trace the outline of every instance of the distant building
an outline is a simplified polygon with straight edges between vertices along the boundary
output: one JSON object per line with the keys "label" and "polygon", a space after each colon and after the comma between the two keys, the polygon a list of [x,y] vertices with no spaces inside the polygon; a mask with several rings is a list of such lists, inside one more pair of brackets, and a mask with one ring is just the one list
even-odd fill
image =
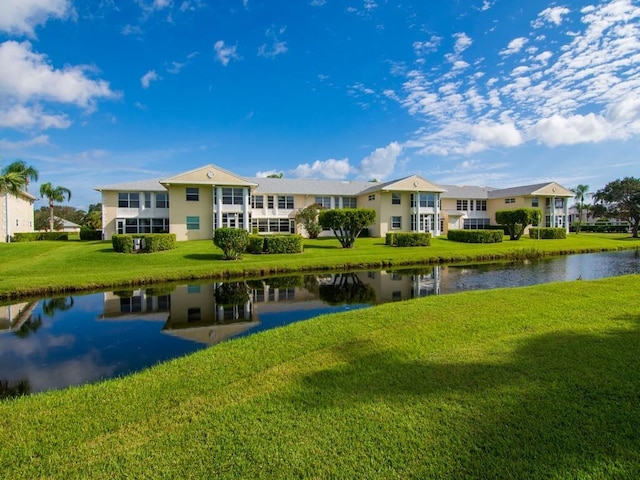
{"label": "distant building", "polygon": [[25,191],[21,191],[16,195],[6,192],[0,194],[0,242],[5,242],[10,241],[10,236],[16,233],[34,232],[34,202],[38,199]]}
{"label": "distant building", "polygon": [[212,164],[167,178],[121,183],[95,188],[102,193],[103,238],[108,239],[115,233],[175,233],[178,240],[211,239],[216,228],[227,227],[256,230],[260,233],[306,233],[295,222],[296,212],[312,204],[319,204],[325,208],[373,208],[376,212],[376,223],[369,227],[370,236],[384,237],[388,231],[427,232],[439,237],[450,229],[480,229],[495,224],[495,211],[527,207],[539,208],[544,212],[543,225],[568,229],[568,203],[575,193],[554,182],[502,189],[446,185],[438,185],[416,175],[381,183],[376,182],[277,178],[243,178]]}

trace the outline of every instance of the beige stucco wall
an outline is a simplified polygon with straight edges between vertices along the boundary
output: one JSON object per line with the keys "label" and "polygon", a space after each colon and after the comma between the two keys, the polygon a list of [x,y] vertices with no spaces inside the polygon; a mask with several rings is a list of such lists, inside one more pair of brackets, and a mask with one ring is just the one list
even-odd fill
{"label": "beige stucco wall", "polygon": [[105,240],[110,240],[112,236],[116,233],[116,222],[118,198],[118,192],[106,191],[102,191],[102,198],[103,232]]}
{"label": "beige stucco wall", "polygon": [[14,233],[33,232],[34,230],[33,223],[34,219],[33,206],[33,200],[19,195],[17,196],[6,193],[0,194],[0,242],[7,242],[7,235],[13,235]]}
{"label": "beige stucco wall", "polygon": [[[170,232],[175,234],[178,241],[189,240],[213,239],[213,208],[214,194],[213,187],[206,185],[172,185],[168,187],[170,202],[169,216],[170,228]],[[199,230],[187,230],[186,221],[186,216],[196,216],[200,217],[200,226]],[[199,188],[199,201],[186,201],[186,188],[190,188],[195,187]]]}

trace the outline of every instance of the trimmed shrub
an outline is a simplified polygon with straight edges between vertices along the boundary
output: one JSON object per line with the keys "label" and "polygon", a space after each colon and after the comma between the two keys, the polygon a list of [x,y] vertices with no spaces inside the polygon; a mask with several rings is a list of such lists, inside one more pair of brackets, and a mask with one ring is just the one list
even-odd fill
{"label": "trimmed shrub", "polygon": [[68,233],[64,232],[24,232],[22,233],[17,233],[13,234],[11,238],[13,242],[20,242],[43,241],[47,240],[50,241],[68,241]]}
{"label": "trimmed shrub", "polygon": [[566,239],[566,228],[545,228],[531,227],[529,230],[529,237],[532,239]]}
{"label": "trimmed shrub", "polygon": [[[125,253],[139,252],[146,253],[153,253],[165,250],[176,248],[176,238],[175,234],[118,234],[112,236],[112,243],[113,247],[116,252]],[[134,239],[139,239],[140,243],[138,244]],[[135,248],[137,245],[139,248]]]}
{"label": "trimmed shrub", "polygon": [[215,229],[213,243],[223,251],[223,259],[233,260],[238,259],[243,252],[245,252],[249,243],[249,234],[246,230],[233,228],[224,227]]}
{"label": "trimmed shrub", "polygon": [[505,232],[501,229],[497,229],[489,230],[483,229],[481,230],[449,230],[447,233],[447,239],[452,241],[468,243],[502,243]]}
{"label": "trimmed shrub", "polygon": [[295,235],[277,235],[269,237],[265,244],[266,253],[271,254],[302,253],[303,249],[303,239],[301,235],[293,234]]}
{"label": "trimmed shrub", "polygon": [[263,253],[265,246],[265,237],[258,235],[250,235],[248,241],[248,243],[246,251],[252,254],[259,254]]}
{"label": "trimmed shrub", "polygon": [[116,252],[123,253],[132,253],[134,245],[133,235],[129,234],[116,234],[112,236],[112,244],[113,248]]}
{"label": "trimmed shrub", "polygon": [[385,244],[391,246],[403,247],[426,246],[430,246],[431,240],[431,234],[424,232],[393,232],[391,233],[387,233],[385,240]]}
{"label": "trimmed shrub", "polygon": [[84,240],[91,241],[102,240],[102,231],[93,229],[83,226],[82,226],[79,233],[80,240]]}

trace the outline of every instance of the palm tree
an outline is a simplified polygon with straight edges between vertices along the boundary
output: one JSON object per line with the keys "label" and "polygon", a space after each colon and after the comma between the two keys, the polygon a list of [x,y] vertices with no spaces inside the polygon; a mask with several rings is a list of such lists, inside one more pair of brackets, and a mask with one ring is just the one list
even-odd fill
{"label": "palm tree", "polygon": [[29,165],[27,165],[25,161],[21,160],[17,160],[6,166],[3,170],[3,174],[14,173],[20,174],[23,178],[25,187],[28,191],[28,188],[30,181],[37,181],[39,176],[38,170]]}
{"label": "palm tree", "polygon": [[6,172],[2,171],[4,172],[0,176],[0,193],[6,192],[14,195],[20,192],[25,183],[24,177],[20,174],[16,172]]}
{"label": "palm tree", "polygon": [[40,195],[49,199],[49,223],[50,231],[53,231],[54,227],[54,202],[63,202],[66,196],[68,202],[71,198],[71,191],[65,187],[59,186],[54,187],[49,181],[40,186]]}
{"label": "palm tree", "polygon": [[579,184],[576,188],[572,190],[575,195],[576,204],[578,208],[579,220],[576,226],[576,234],[580,232],[580,229],[582,221],[582,212],[585,205],[584,201],[586,197],[589,193],[589,186],[587,185]]}

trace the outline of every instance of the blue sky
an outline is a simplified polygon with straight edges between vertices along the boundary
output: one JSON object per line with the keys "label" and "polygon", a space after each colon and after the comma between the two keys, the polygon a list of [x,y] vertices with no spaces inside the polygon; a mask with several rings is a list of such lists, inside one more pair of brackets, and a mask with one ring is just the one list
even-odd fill
{"label": "blue sky", "polygon": [[586,183],[593,192],[616,178],[640,175],[640,6],[639,0],[574,1],[458,0],[393,2],[382,0],[95,0],[1,0],[0,17],[0,165],[19,158],[38,168],[42,180],[70,188],[73,205],[82,208],[101,200],[94,187],[123,181],[163,177],[211,163],[248,177],[283,171],[285,177],[388,180],[416,173],[436,183],[504,187],[555,180],[570,188]]}

